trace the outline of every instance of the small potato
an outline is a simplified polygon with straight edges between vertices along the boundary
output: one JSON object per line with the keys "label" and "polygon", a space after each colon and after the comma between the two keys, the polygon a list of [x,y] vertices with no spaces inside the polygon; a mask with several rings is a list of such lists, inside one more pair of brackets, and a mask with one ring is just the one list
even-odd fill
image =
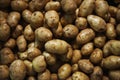
{"label": "small potato", "polygon": [[88,76],[82,72],[78,71],[77,71],[73,73],[72,76],[72,80],[90,80]]}
{"label": "small potato", "polygon": [[110,79],[111,80],[120,80],[120,75],[119,77],[120,73],[120,70],[111,70],[113,71],[109,71],[109,74],[108,72]]}
{"label": "small potato", "polygon": [[97,66],[96,66],[93,71],[94,72],[90,75],[90,79],[93,80],[102,80],[103,72],[101,67]]}
{"label": "small potato", "polygon": [[43,12],[37,11],[36,11],[32,13],[31,17],[30,24],[33,29],[35,29],[42,26],[43,25],[43,21],[44,17],[42,13]]}
{"label": "small potato", "polygon": [[95,47],[102,48],[105,44],[106,40],[106,36],[102,35],[98,36],[94,38],[94,43]]}
{"label": "small potato", "polygon": [[89,15],[88,17],[87,15],[87,20],[90,25],[90,27],[96,31],[97,32],[104,32],[106,29],[106,22],[104,21],[105,20],[100,17],[95,15]]}
{"label": "small potato", "polygon": [[78,16],[85,17],[86,17],[92,13],[94,9],[95,5],[95,0],[84,0],[81,4],[79,8],[79,12]]}
{"label": "small potato", "polygon": [[116,23],[116,19],[112,17],[111,17],[109,21],[109,23],[113,24],[115,27]]}
{"label": "small potato", "polygon": [[90,56],[90,60],[93,64],[97,64],[101,62],[103,57],[103,53],[101,49],[98,48],[94,49],[94,50]]}
{"label": "small potato", "polygon": [[16,38],[22,34],[23,30],[23,26],[21,25],[17,25],[12,34],[12,37],[15,38]]}
{"label": "small potato", "polygon": [[94,48],[94,44],[91,42],[84,44],[81,48],[81,53],[83,56],[87,56],[91,54],[93,52]]}
{"label": "small potato", "polygon": [[[92,29],[88,28],[87,28],[83,30],[77,35],[76,40],[78,44],[85,44],[89,42],[93,39],[94,39],[95,35],[95,33]],[[89,36],[89,34],[90,34],[90,35]]]}
{"label": "small potato", "polygon": [[75,49],[73,52],[72,58],[71,61],[73,64],[78,62],[82,57],[81,52],[80,50]]}
{"label": "small potato", "polygon": [[22,11],[26,9],[28,6],[27,2],[26,2],[23,0],[14,0],[12,1],[11,2],[11,6],[12,10],[18,11]]}
{"label": "small potato", "polygon": [[22,13],[22,16],[25,21],[29,23],[31,22],[31,20],[32,12],[29,10],[25,9]]}
{"label": "small potato", "polygon": [[70,46],[66,41],[58,39],[52,39],[54,40],[47,41],[45,44],[45,50],[51,53],[62,54],[63,54],[67,53],[68,49]]}
{"label": "small potato", "polygon": [[116,36],[115,26],[113,24],[109,23],[107,23],[106,26],[106,35],[108,39],[115,39],[117,35]]}
{"label": "small potato", "polygon": [[30,76],[35,75],[35,70],[34,72],[32,62],[28,61],[29,60],[24,60],[24,63],[26,67],[26,72],[27,70],[26,74]]}
{"label": "small potato", "polygon": [[14,12],[10,12],[7,19],[7,23],[11,26],[10,27],[14,28],[16,25],[17,27],[17,25],[19,21],[21,16],[19,12],[18,12],[12,11]]}
{"label": "small potato", "polygon": [[45,58],[47,64],[50,65],[54,65],[56,62],[56,56],[45,51],[42,53]]}
{"label": "small potato", "polygon": [[8,39],[10,35],[10,31],[11,33],[10,28],[6,23],[4,24],[0,24],[0,41],[4,41],[8,40]]}
{"label": "small potato", "polygon": [[70,65],[69,64],[65,64],[61,66],[58,70],[58,76],[60,80],[64,80],[70,76],[72,69]]}
{"label": "small potato", "polygon": [[118,69],[120,66],[120,57],[118,56],[114,56],[112,55],[103,59],[101,64],[103,68],[110,69]]}
{"label": "small potato", "polygon": [[119,23],[116,27],[116,31],[118,36],[120,36],[120,25]]}
{"label": "small potato", "polygon": [[28,48],[27,53],[27,58],[31,61],[36,57],[40,55],[41,53],[41,51],[37,48],[33,47],[29,47],[31,48]]}
{"label": "small potato", "polygon": [[26,60],[28,58],[28,54],[26,50],[25,52],[19,52],[17,53],[19,58],[19,59],[24,60]]}
{"label": "small potato", "polygon": [[40,73],[38,73],[37,80],[50,80],[51,73],[50,72],[47,68],[44,72]]}
{"label": "small potato", "polygon": [[45,6],[45,10],[47,11],[52,10],[59,11],[61,6],[60,3],[61,2],[55,1],[52,1],[48,2]]}
{"label": "small potato", "polygon": [[46,67],[46,64],[45,57],[41,55],[36,57],[35,57],[32,62],[33,66],[33,69],[37,72],[41,72],[45,71]]}
{"label": "small potato", "polygon": [[23,35],[20,35],[17,39],[16,41],[17,45],[17,46],[20,52],[21,51],[22,52],[26,50],[27,44],[27,43]]}
{"label": "small potato", "polygon": [[104,76],[103,75],[102,80],[110,80],[108,76]]}
{"label": "small potato", "polygon": [[24,80],[24,79],[26,75],[26,67],[23,61],[18,59],[19,60],[14,60],[11,64],[9,68],[10,72],[10,76],[11,80]]}
{"label": "small potato", "polygon": [[75,38],[77,35],[79,31],[77,27],[71,24],[66,25],[63,29],[63,36],[68,39],[69,38]]}
{"label": "small potato", "polygon": [[29,80],[36,80],[34,76],[30,76],[26,79]]}
{"label": "small potato", "polygon": [[24,28],[24,33],[23,33],[26,40],[31,41],[33,41],[35,38],[34,32],[31,27],[32,26],[28,25]]}
{"label": "small potato", "polygon": [[37,28],[35,31],[35,37],[38,41],[42,42],[46,42],[52,39],[53,35],[51,31],[48,29],[44,27],[39,27],[41,28]]}
{"label": "small potato", "polygon": [[116,19],[119,23],[120,21],[120,14],[119,16],[120,12],[120,10],[119,8],[116,14]]}
{"label": "small potato", "polygon": [[0,80],[6,80],[9,76],[9,69],[7,65],[0,65]]}
{"label": "small potato", "polygon": [[73,73],[79,70],[79,68],[78,64],[73,64],[72,67],[72,71]]}
{"label": "small potato", "polygon": [[11,0],[0,0],[0,7],[1,9],[4,8],[8,7],[10,4]]}
{"label": "small potato", "polygon": [[77,7],[77,6],[74,0],[61,0],[61,5],[64,12],[68,14],[74,14]]}
{"label": "small potato", "polygon": [[112,17],[116,17],[116,14],[118,10],[118,8],[114,6],[109,6],[109,12]]}
{"label": "small potato", "polygon": [[4,46],[12,49],[16,46],[16,42],[15,39],[11,38],[7,41],[6,42],[4,45]]}
{"label": "small potato", "polygon": [[49,27],[53,28],[54,27],[58,26],[59,21],[59,17],[58,13],[54,10],[50,10],[46,12],[45,15],[45,21]]}
{"label": "small potato", "polygon": [[53,73],[52,72],[50,80],[58,80],[58,78],[57,74]]}
{"label": "small potato", "polygon": [[13,51],[9,48],[2,48],[0,51],[0,64],[8,65],[8,64],[12,63],[15,59],[15,57]]}
{"label": "small potato", "polygon": [[75,25],[81,30],[85,29],[86,27],[87,29],[87,19],[83,17],[78,17],[75,21]]}
{"label": "small potato", "polygon": [[87,59],[82,59],[78,61],[78,65],[80,69],[80,70],[88,74],[92,73],[94,68],[93,64]]}

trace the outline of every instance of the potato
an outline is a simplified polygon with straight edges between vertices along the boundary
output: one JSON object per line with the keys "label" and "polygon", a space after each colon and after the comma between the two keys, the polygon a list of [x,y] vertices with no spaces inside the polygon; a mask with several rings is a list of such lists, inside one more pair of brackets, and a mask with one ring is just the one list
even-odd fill
{"label": "potato", "polygon": [[[94,39],[95,35],[95,32],[91,29],[90,28],[86,28],[86,29],[79,31],[81,32],[77,35],[76,39],[77,43],[81,45],[81,44],[85,44],[89,42],[93,39]],[[89,35],[90,34],[92,35]]]}
{"label": "potato", "polygon": [[105,44],[106,40],[106,36],[102,35],[100,35],[94,38],[94,43],[95,47],[102,48]]}
{"label": "potato", "polygon": [[34,76],[30,76],[26,79],[29,80],[36,80]]}
{"label": "potato", "polygon": [[31,41],[33,41],[35,38],[34,32],[31,27],[32,26],[28,25],[24,28],[24,33],[23,33],[26,40]]}
{"label": "potato", "polygon": [[80,70],[88,74],[92,73],[94,68],[93,64],[87,59],[82,59],[78,61],[78,65],[80,69]]}
{"label": "potato", "polygon": [[120,21],[120,14],[119,16],[120,12],[120,10],[119,8],[116,14],[116,19],[119,23]]}
{"label": "potato", "polygon": [[95,15],[89,15],[88,17],[87,15],[87,20],[90,25],[91,28],[97,32],[104,32],[106,29],[106,22],[104,21],[105,20],[100,17]]}
{"label": "potato", "polygon": [[18,59],[19,60],[14,60],[11,64],[9,68],[10,72],[10,78],[13,80],[24,80],[24,79],[26,75],[26,67],[23,61]]}
{"label": "potato", "polygon": [[116,19],[112,17],[111,17],[109,21],[109,23],[114,24],[112,25],[116,25]]}
{"label": "potato", "polygon": [[97,66],[95,67],[94,68],[93,72],[90,76],[90,79],[93,80],[102,80],[103,72],[101,67]]}
{"label": "potato", "polygon": [[81,4],[79,8],[79,12],[78,16],[85,17],[86,17],[91,14],[92,14],[93,11],[95,6],[95,0],[84,0]]}
{"label": "potato", "polygon": [[108,13],[109,7],[108,2],[104,0],[96,0],[95,3],[96,7],[95,5],[95,11],[97,15],[103,18],[105,18],[105,17]]}
{"label": "potato", "polygon": [[22,52],[26,50],[27,44],[27,43],[23,35],[20,35],[17,39],[16,41],[17,45],[17,46],[20,52],[21,51]]}
{"label": "potato", "polygon": [[10,4],[11,0],[0,0],[0,7],[1,9],[4,8],[8,7]]}
{"label": "potato", "polygon": [[0,24],[5,24],[7,21],[8,13],[4,11],[0,10]]}
{"label": "potato", "polygon": [[30,0],[29,5],[29,9],[32,11],[39,11],[43,9],[47,2],[51,1],[49,0]]}
{"label": "potato", "polygon": [[58,13],[54,10],[50,10],[46,12],[45,15],[45,21],[50,28],[52,28],[58,26],[59,21],[59,17]]}
{"label": "potato", "polygon": [[16,38],[22,34],[23,30],[23,26],[21,25],[17,25],[12,34],[12,37],[15,38]]}
{"label": "potato", "polygon": [[109,41],[104,45],[103,49],[103,53],[104,57],[105,57],[111,54],[118,55],[120,55],[120,41],[118,40],[111,40]]}
{"label": "potato", "polygon": [[78,71],[77,71],[73,73],[72,76],[72,80],[90,80],[88,76],[82,72]]}
{"label": "potato", "polygon": [[79,68],[78,64],[73,64],[72,67],[72,71],[73,73],[79,70]]}
{"label": "potato", "polygon": [[62,54],[63,54],[67,53],[68,49],[70,46],[66,41],[58,39],[52,39],[54,40],[47,41],[45,44],[45,50],[51,53]]}
{"label": "potato", "polygon": [[116,31],[118,36],[120,36],[120,25],[119,23],[116,27]]}
{"label": "potato", "polygon": [[74,0],[78,7],[79,7],[82,2],[82,0]]}
{"label": "potato", "polygon": [[52,39],[53,35],[51,31],[48,29],[44,27],[39,27],[41,28],[37,28],[35,31],[35,37],[38,41],[42,42],[46,42]]}
{"label": "potato", "polygon": [[80,50],[75,49],[73,52],[72,58],[71,61],[73,64],[78,62],[82,57],[81,52]]}
{"label": "potato", "polygon": [[30,23],[31,21],[32,12],[30,10],[26,9],[24,11],[23,9],[22,15],[23,19],[27,22]]}
{"label": "potato", "polygon": [[0,37],[0,41],[4,41],[8,40],[8,39],[10,36],[10,31],[11,33],[10,29],[9,24],[8,26],[5,22],[5,24],[0,24],[0,35],[1,33]]}
{"label": "potato", "polygon": [[7,65],[0,65],[0,80],[6,80],[9,76],[9,69]]}
{"label": "potato", "polygon": [[30,76],[36,75],[35,74],[35,70],[34,72],[32,62],[28,61],[29,60],[24,60],[24,63],[26,67],[26,72],[27,70],[26,74]]}
{"label": "potato", "polygon": [[31,17],[30,24],[33,29],[37,29],[37,28],[42,26],[43,25],[43,21],[44,17],[42,13],[43,12],[37,11],[36,11],[32,13]]}
{"label": "potato", "polygon": [[72,69],[70,65],[66,63],[67,64],[62,65],[58,70],[58,76],[60,80],[64,80],[70,76]]}
{"label": "potato", "polygon": [[58,80],[58,78],[57,74],[53,73],[52,72],[50,80]]}
{"label": "potato", "polygon": [[69,38],[75,38],[77,36],[78,32],[79,32],[77,27],[71,24],[66,25],[63,29],[63,36],[68,39]]}
{"label": "potato", "polygon": [[38,73],[37,80],[50,80],[51,73],[50,72],[47,68],[43,73]]}
{"label": "potato", "polygon": [[110,55],[112,56],[107,57],[103,59],[101,65],[103,68],[110,69],[118,69],[120,66],[120,57],[118,56]]}
{"label": "potato", "polygon": [[120,75],[119,77],[120,73],[120,70],[111,70],[113,71],[109,71],[109,74],[108,72],[110,79],[111,80],[120,80]]}
{"label": "potato", "polygon": [[78,29],[82,30],[86,28],[87,28],[88,23],[87,25],[87,19],[83,17],[78,17],[77,19],[76,17],[75,24],[78,28]]}
{"label": "potato", "polygon": [[109,80],[109,77],[105,76],[104,77],[103,75],[102,80]]}
{"label": "potato", "polygon": [[17,26],[18,23],[21,17],[20,13],[15,11],[11,12],[10,12],[7,19],[7,23],[11,26],[9,27],[15,28],[13,27]]}
{"label": "potato", "polygon": [[15,0],[11,1],[11,6],[12,10],[18,11],[22,11],[26,9],[28,7],[28,3],[23,0]]}
{"label": "potato", "polygon": [[118,8],[114,6],[109,6],[109,12],[112,17],[116,17],[116,14],[118,10]]}
{"label": "potato", "polygon": [[0,51],[0,63],[6,65],[7,65],[13,62],[15,58],[13,51],[9,48],[2,48]]}
{"label": "potato", "polygon": [[33,59],[41,54],[41,51],[37,48],[33,47],[29,47],[31,48],[28,48],[27,52],[27,56],[30,61],[34,60]]}
{"label": "potato", "polygon": [[102,61],[103,55],[103,51],[101,49],[97,48],[95,49],[94,50],[91,54],[90,57],[90,61],[94,64],[98,64]]}
{"label": "potato", "polygon": [[83,56],[87,56],[91,54],[93,52],[94,48],[94,44],[91,42],[84,44],[81,48],[81,53]]}
{"label": "potato", "polygon": [[61,2],[55,1],[52,1],[48,2],[45,6],[45,10],[47,11],[52,10],[59,11],[61,6],[60,3]]}
{"label": "potato", "polygon": [[77,6],[74,0],[61,0],[61,5],[64,12],[68,14],[74,14],[77,7]]}
{"label": "potato", "polygon": [[72,77],[71,76],[66,79],[67,80],[72,80]]}
{"label": "potato", "polygon": [[45,51],[42,53],[45,58],[47,64],[50,65],[54,65],[56,62],[56,56]]}
{"label": "potato", "polygon": [[108,39],[115,39],[117,35],[116,36],[115,26],[113,24],[109,23],[107,23],[106,26],[106,35]]}
{"label": "potato", "polygon": [[28,55],[27,51],[23,52],[18,52],[18,54],[17,52],[19,59],[24,60],[28,59]]}
{"label": "potato", "polygon": [[45,71],[46,67],[46,64],[45,57],[42,55],[35,57],[32,62],[33,66],[33,69],[37,72],[41,72]]}

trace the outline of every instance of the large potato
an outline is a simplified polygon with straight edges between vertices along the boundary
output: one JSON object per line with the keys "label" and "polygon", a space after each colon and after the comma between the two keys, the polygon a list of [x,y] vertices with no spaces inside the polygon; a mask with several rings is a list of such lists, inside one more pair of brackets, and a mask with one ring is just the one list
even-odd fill
{"label": "large potato", "polygon": [[9,68],[10,72],[10,76],[11,80],[24,80],[24,79],[26,75],[26,67],[23,61],[18,59],[18,60],[13,61]]}
{"label": "large potato", "polygon": [[62,54],[63,54],[67,53],[68,49],[70,46],[66,41],[58,39],[52,39],[54,40],[47,41],[45,44],[45,50],[51,53]]}

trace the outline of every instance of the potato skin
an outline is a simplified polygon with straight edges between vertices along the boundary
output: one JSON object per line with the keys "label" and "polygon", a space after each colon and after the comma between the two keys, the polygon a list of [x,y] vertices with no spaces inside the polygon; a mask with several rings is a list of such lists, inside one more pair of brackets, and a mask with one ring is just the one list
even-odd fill
{"label": "potato skin", "polygon": [[58,78],[57,74],[53,73],[52,72],[50,80],[58,80]]}
{"label": "potato skin", "polygon": [[58,70],[58,76],[60,80],[64,80],[70,76],[72,70],[70,65],[69,64],[65,64],[61,66]]}
{"label": "potato skin", "polygon": [[24,79],[26,75],[26,67],[23,61],[18,59],[19,60],[14,60],[11,64],[9,68],[10,72],[10,78],[13,80],[24,80]]}
{"label": "potato skin", "polygon": [[30,76],[26,79],[29,80],[36,80],[34,76]]}
{"label": "potato skin", "polygon": [[13,49],[16,45],[16,43],[15,39],[11,38],[3,45],[6,47]]}
{"label": "potato skin", "polygon": [[[81,32],[77,35],[76,40],[78,44],[83,44],[87,43],[93,39],[94,39],[95,36],[95,32],[91,29],[89,28],[85,28],[87,29],[81,30]],[[92,35],[89,35],[90,34]]]}
{"label": "potato skin", "polygon": [[84,73],[79,71],[77,71],[73,73],[72,76],[72,80],[90,80],[88,76]]}
{"label": "potato skin", "polygon": [[111,80],[120,80],[120,75],[119,77],[120,73],[120,70],[111,70],[110,72],[109,70],[109,74],[108,72],[110,79]]}
{"label": "potato skin", "polygon": [[90,27],[96,31],[97,32],[104,32],[106,29],[106,22],[104,21],[105,20],[100,17],[95,15],[89,15],[88,17],[87,15],[87,20],[90,25]]}

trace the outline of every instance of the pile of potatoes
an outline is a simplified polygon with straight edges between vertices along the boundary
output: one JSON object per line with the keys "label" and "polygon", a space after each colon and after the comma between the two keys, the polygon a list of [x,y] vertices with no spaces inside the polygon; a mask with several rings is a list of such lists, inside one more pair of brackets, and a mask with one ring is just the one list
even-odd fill
{"label": "pile of potatoes", "polygon": [[0,0],[0,80],[120,80],[120,0]]}

